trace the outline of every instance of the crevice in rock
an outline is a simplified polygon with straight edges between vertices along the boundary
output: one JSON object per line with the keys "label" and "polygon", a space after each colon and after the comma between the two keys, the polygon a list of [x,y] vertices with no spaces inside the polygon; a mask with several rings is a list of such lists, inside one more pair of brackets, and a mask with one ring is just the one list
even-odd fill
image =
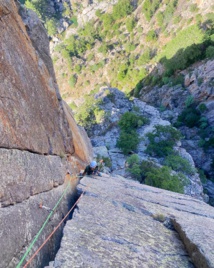
{"label": "crevice in rock", "polygon": [[[0,149],[13,150],[18,150],[23,152],[27,152],[38,155],[49,156],[58,156],[58,157],[62,158],[62,155],[55,154],[43,153],[29,149],[22,149],[18,147],[9,147],[1,146]],[[65,155],[72,155],[75,153],[71,154],[65,153]]]}
{"label": "crevice in rock", "polygon": [[177,219],[171,219],[172,223],[186,249],[192,261],[196,268],[210,268],[211,266],[208,262],[202,251],[198,248],[198,246],[193,243],[187,236],[185,232],[182,228],[180,224],[175,220]]}
{"label": "crevice in rock", "polygon": [[[41,260],[41,262],[38,268],[42,268],[48,266],[50,262],[53,262],[56,256],[56,255],[60,248],[61,242],[63,236],[63,232],[65,225],[68,220],[71,220],[75,209],[78,209],[77,204],[74,208],[64,221],[60,228],[58,229],[54,235],[49,241],[49,243],[47,247],[42,255]],[[81,194],[79,191],[76,191],[72,197],[68,200],[69,205],[67,211],[69,211],[75,203]],[[61,220],[66,216],[62,213],[61,218]],[[53,227],[53,231],[56,226],[52,226]]]}

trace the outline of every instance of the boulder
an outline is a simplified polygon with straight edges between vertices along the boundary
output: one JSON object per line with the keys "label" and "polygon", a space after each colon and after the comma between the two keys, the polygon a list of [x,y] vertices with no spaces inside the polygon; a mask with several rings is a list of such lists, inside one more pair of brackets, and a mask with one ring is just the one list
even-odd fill
{"label": "boulder", "polygon": [[98,155],[102,157],[109,158],[108,148],[107,150],[106,146],[100,146],[98,147],[93,147],[94,157],[97,157]]}

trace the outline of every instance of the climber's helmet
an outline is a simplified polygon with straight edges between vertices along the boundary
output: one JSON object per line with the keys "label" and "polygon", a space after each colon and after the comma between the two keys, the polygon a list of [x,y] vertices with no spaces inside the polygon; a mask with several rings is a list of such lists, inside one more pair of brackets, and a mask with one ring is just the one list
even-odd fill
{"label": "climber's helmet", "polygon": [[92,169],[96,168],[97,164],[96,161],[92,161],[90,162],[90,166]]}

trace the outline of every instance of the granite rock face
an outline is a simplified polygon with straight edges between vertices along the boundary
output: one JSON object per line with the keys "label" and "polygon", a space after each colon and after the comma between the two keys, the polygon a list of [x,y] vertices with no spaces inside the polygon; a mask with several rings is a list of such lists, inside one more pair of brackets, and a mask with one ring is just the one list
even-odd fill
{"label": "granite rock face", "polygon": [[[41,245],[47,237],[59,223],[70,207],[72,202],[74,202],[71,194],[75,191],[77,180],[71,180],[70,183],[67,177],[66,183],[54,188],[50,191],[42,192],[29,198],[22,202],[15,205],[0,209],[0,237],[1,241],[0,250],[0,268],[14,268],[22,258],[31,242],[32,242],[36,234],[37,234],[49,215],[50,211],[44,208],[39,208],[39,204],[41,204],[47,208],[53,209],[56,204],[66,189],[64,196],[58,207],[56,209],[39,237],[39,238],[32,248],[22,266],[26,263],[26,262]],[[63,225],[55,234],[47,244],[33,260],[29,267],[34,268],[41,268],[51,260],[55,255],[59,246]],[[50,181],[46,181],[44,176],[43,182],[39,181],[39,187],[50,188]],[[20,191],[19,195],[22,195],[21,198],[26,194]],[[13,193],[11,187],[9,193]],[[51,172],[45,176],[52,175]],[[21,184],[18,190],[21,190]],[[55,169],[53,165],[51,169]],[[62,180],[62,173],[61,178]]]}
{"label": "granite rock face", "polygon": [[61,245],[54,262],[50,263],[49,267],[59,268],[80,267],[137,267],[141,268],[178,267],[196,267],[200,268],[205,267],[214,267],[214,248],[213,244],[214,230],[214,208],[208,205],[203,202],[187,196],[139,184],[138,182],[125,179],[119,176],[111,177],[103,174],[103,177],[95,177],[93,178],[85,177],[78,186],[79,193],[84,192],[73,215],[72,220],[68,221],[64,229],[64,234]]}
{"label": "granite rock face", "polygon": [[[53,65],[51,68],[50,57],[47,49],[41,53],[42,47],[48,44],[48,38],[42,25],[36,18],[34,24],[37,30],[35,35],[32,29],[33,21],[28,28],[32,32],[34,37],[33,42],[30,38],[19,14],[15,1],[9,0],[1,2],[0,7],[0,71],[0,131],[1,139],[0,146],[6,148],[26,150],[43,154],[50,154],[73,153],[74,151],[72,140],[72,135],[60,103],[57,96],[57,90],[53,75]],[[36,42],[35,39],[40,40]]]}

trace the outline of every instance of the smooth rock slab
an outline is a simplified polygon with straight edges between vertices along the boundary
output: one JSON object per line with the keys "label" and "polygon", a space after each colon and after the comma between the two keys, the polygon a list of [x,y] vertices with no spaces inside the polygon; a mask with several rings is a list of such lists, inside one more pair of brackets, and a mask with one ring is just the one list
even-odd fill
{"label": "smooth rock slab", "polygon": [[[73,215],[73,219],[68,221],[64,230],[64,235],[61,243],[61,247],[56,256],[53,267],[57,268],[84,267],[135,267],[139,268],[194,267],[214,267],[214,208],[196,199],[183,195],[143,185],[131,180],[124,179],[118,176],[114,178],[103,174],[103,177],[90,178],[86,176],[78,187],[80,191],[86,191]],[[178,232],[165,227],[166,224],[170,226],[169,218]],[[154,217],[166,219],[164,223],[155,220]],[[188,253],[193,258],[194,266],[189,258]],[[186,244],[188,254],[185,248],[182,241]]]}

